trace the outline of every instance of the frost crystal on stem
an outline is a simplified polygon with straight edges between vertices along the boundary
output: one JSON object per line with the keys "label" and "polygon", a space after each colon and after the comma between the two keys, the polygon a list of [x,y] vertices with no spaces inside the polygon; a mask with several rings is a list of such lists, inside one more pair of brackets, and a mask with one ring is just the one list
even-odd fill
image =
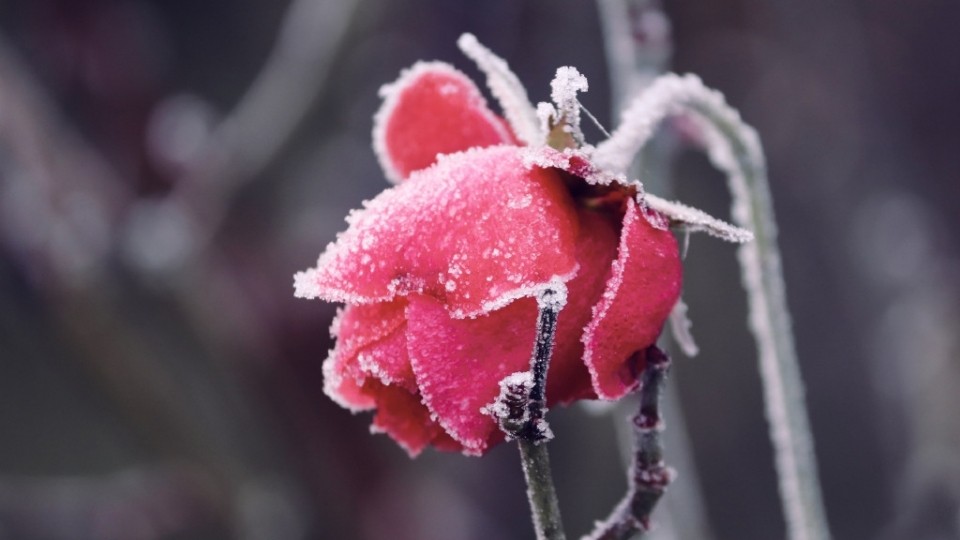
{"label": "frost crystal on stem", "polygon": [[[551,98],[555,105],[550,124],[553,129],[558,129],[570,139],[572,139],[572,143],[550,143],[555,147],[571,146],[577,148],[583,145],[584,139],[580,126],[580,106],[577,96],[577,92],[586,92],[588,88],[588,81],[576,68],[565,66],[559,68],[551,84]],[[562,140],[561,133],[551,133],[550,138]],[[543,119],[541,107],[537,107]]]}
{"label": "frost crystal on stem", "polygon": [[479,68],[487,77],[487,85],[500,104],[507,120],[520,140],[529,145],[538,145],[543,143],[546,132],[541,130],[536,112],[531,105],[525,88],[503,59],[497,56],[484,46],[471,34],[465,33],[458,40],[457,44],[463,53],[476,63]]}

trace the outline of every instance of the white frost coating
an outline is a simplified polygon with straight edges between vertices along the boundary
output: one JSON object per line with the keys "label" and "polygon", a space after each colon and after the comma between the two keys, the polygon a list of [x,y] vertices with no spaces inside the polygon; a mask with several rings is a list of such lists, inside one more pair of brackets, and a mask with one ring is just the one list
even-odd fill
{"label": "white frost coating", "polygon": [[506,61],[496,55],[484,46],[472,34],[464,33],[456,43],[463,53],[477,64],[478,68],[486,74],[488,87],[500,104],[506,119],[519,139],[527,145],[542,145],[547,133],[541,130],[536,111],[530,101],[524,87],[516,76],[510,69]]}
{"label": "white frost coating", "polygon": [[626,170],[635,153],[649,140],[658,124],[670,114],[686,113],[700,124],[704,145],[713,164],[726,174],[732,197],[732,218],[737,225],[754,230],[755,241],[743,244],[738,251],[743,283],[748,295],[749,325],[757,343],[767,416],[770,428],[789,538],[793,540],[822,540],[830,537],[820,493],[817,470],[787,306],[779,254],[776,242],[776,229],[762,149],[756,132],[742,121],[738,113],[726,104],[722,94],[706,88],[696,76],[665,75],[656,80],[624,113],[622,124],[607,141],[598,146],[593,159],[598,166],[618,170]]}
{"label": "white frost coating", "polygon": [[[584,179],[588,183],[594,185],[610,185],[617,183],[623,186],[635,186],[639,194],[644,194],[643,186],[638,180],[629,181],[623,173],[613,173],[594,167],[591,162],[592,147],[586,145],[580,148],[566,148],[561,151],[545,146],[533,147],[522,147],[520,151],[523,166],[529,170],[535,167],[544,168],[557,168],[574,174]],[[584,165],[575,169],[570,158],[580,158]]]}
{"label": "white frost coating", "polygon": [[583,145],[584,139],[580,125],[580,106],[577,96],[577,92],[586,92],[588,88],[588,81],[576,68],[568,66],[559,67],[551,85],[551,98],[555,105],[557,114],[554,118],[554,124],[564,121],[566,125],[565,130],[569,132],[578,146]]}
{"label": "white frost coating", "polygon": [[565,307],[568,299],[568,290],[564,282],[560,278],[555,276],[550,282],[543,286],[541,292],[537,297],[538,306],[540,310],[548,309],[558,313]]}
{"label": "white frost coating", "polygon": [[[554,276],[548,281],[544,283],[529,284],[512,290],[492,300],[482,303],[482,311],[475,313],[450,313],[455,318],[474,318],[501,309],[517,299],[532,297],[539,298],[543,291],[556,287],[558,283],[566,291],[565,283],[573,279],[578,273],[580,267],[578,263],[572,272],[566,275],[560,276]],[[562,300],[566,300],[565,294]]]}
{"label": "white frost coating", "polygon": [[544,140],[539,144],[545,144],[546,134],[550,133],[551,125],[558,116],[557,109],[551,104],[544,102],[539,102],[537,106],[535,113],[537,117],[540,131],[544,134]]}
{"label": "white frost coating", "polygon": [[688,317],[688,306],[683,302],[682,298],[678,298],[677,302],[671,311],[669,318],[669,322],[672,336],[684,355],[691,358],[697,356],[699,349],[695,341],[691,332],[692,323]]}
{"label": "white frost coating", "polygon": [[643,93],[638,96],[622,114],[620,125],[607,140],[597,146],[594,158],[598,167],[624,173],[629,167],[635,155],[650,139],[661,122],[669,116],[690,111],[694,102],[701,101],[726,107],[721,93],[706,88],[697,76],[691,75],[680,76],[673,74],[667,74],[656,79]]}
{"label": "white frost coating", "polygon": [[338,389],[343,379],[335,370],[334,350],[329,350],[328,357],[322,364],[323,384],[323,390],[326,395],[339,405],[355,414],[359,412],[375,409],[375,406],[365,407],[358,407],[346,401],[340,394]]}
{"label": "white frost coating", "polygon": [[692,232],[704,232],[712,236],[736,243],[743,243],[752,241],[754,237],[750,231],[727,223],[713,217],[698,209],[676,202],[666,200],[647,193],[644,198],[647,206],[652,209],[665,215],[673,221],[680,222],[684,225],[685,229]]}
{"label": "white frost coating", "polygon": [[[428,72],[441,72],[461,80],[477,100],[485,106],[486,102],[476,85],[464,74],[447,63],[435,61],[431,62],[419,61],[409,68],[403,70],[397,80],[392,83],[383,85],[379,90],[379,96],[384,100],[380,108],[374,117],[373,137],[373,149],[387,179],[393,183],[401,183],[404,179],[398,170],[394,167],[388,152],[386,141],[386,126],[396,107],[403,91],[420,76]],[[512,138],[497,116],[488,110],[486,112],[490,125],[497,129],[503,141],[508,141]]]}
{"label": "white frost coating", "polygon": [[295,273],[294,278],[294,296],[298,298],[311,299],[320,298],[332,302],[341,302],[345,304],[368,304],[391,300],[395,295],[396,284],[392,283],[388,285],[389,294],[381,296],[364,296],[351,293],[343,290],[330,287],[321,288],[318,284],[319,267],[323,266],[324,262],[323,256],[332,250],[332,242],[321,254],[318,267]]}
{"label": "white frost coating", "polygon": [[[511,399],[511,396],[519,393],[528,397],[534,386],[534,379],[533,374],[529,371],[523,371],[521,372],[516,372],[505,377],[499,382],[500,392],[497,398],[491,403],[481,408],[480,412],[485,415],[491,416],[498,420],[504,420],[509,418],[510,413],[510,409],[507,402]],[[529,416],[529,412],[528,407],[523,407],[524,415],[519,421],[524,422],[528,420]]]}
{"label": "white frost coating", "polygon": [[311,299],[320,297],[321,292],[320,288],[312,277],[316,270],[310,269],[311,270],[301,271],[294,274],[294,297],[299,298]]}

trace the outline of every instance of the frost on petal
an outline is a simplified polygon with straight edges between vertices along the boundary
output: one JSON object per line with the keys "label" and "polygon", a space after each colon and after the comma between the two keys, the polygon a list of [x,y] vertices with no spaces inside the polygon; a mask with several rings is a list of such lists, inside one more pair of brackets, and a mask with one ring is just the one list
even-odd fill
{"label": "frost on petal", "polygon": [[411,392],[416,392],[416,381],[411,367],[407,350],[406,334],[406,325],[403,325],[374,345],[359,350],[356,356],[356,362],[359,369],[365,376],[374,378],[386,385],[394,385],[399,386]]}
{"label": "frost on petal", "polygon": [[405,314],[406,302],[402,298],[389,302],[382,302],[365,305],[347,305],[336,317],[331,328],[331,336],[337,339],[337,348],[346,356],[353,357],[361,349],[382,340],[400,328],[405,322]]}
{"label": "frost on petal", "polygon": [[367,410],[374,406],[373,396],[366,390],[367,381],[374,378],[385,384],[395,384],[415,391],[415,382],[406,351],[404,314],[406,303],[402,298],[397,301],[358,306],[348,306],[336,316],[330,332],[337,340],[336,346],[323,365],[324,391],[339,404],[354,411]]}
{"label": "frost on petal", "polygon": [[558,403],[567,404],[579,399],[595,399],[596,395],[590,383],[590,376],[583,361],[584,348],[580,338],[592,317],[592,306],[596,305],[604,290],[612,262],[617,255],[618,234],[608,217],[589,210],[579,209],[580,231],[577,241],[577,259],[580,263],[580,269],[576,277],[567,284],[568,294],[567,304],[558,317],[556,339],[547,380],[547,397],[549,404]]}
{"label": "frost on petal", "polygon": [[682,270],[676,241],[670,232],[657,229],[641,216],[641,212],[632,199],[628,199],[627,211],[624,217],[617,260],[613,263],[612,272],[600,301],[593,311],[593,318],[582,336],[585,347],[584,361],[590,371],[595,391],[603,399],[618,399],[636,387],[638,376],[643,367],[643,350],[655,343],[665,321],[679,297]]}
{"label": "frost on petal", "polygon": [[538,312],[535,298],[520,299],[498,311],[472,319],[452,319],[440,302],[426,296],[411,296],[407,310],[408,324],[408,347],[413,368],[424,402],[446,431],[463,446],[466,454],[480,455],[501,438],[502,433],[494,420],[480,411],[496,399],[499,393],[499,381],[512,373],[528,370],[535,337]]}
{"label": "frost on petal", "polygon": [[386,191],[347,218],[350,226],[320,257],[317,268],[297,275],[298,290],[329,301],[370,303],[412,293],[424,293],[444,302],[452,315],[459,317],[474,316],[500,307],[511,300],[533,294],[557,275],[568,281],[577,270],[574,254],[577,223],[573,202],[557,172],[549,169],[524,168],[518,147],[494,147],[445,156],[432,168],[415,173],[407,182]]}
{"label": "frost on petal", "polygon": [[375,401],[373,396],[367,393],[354,375],[345,373],[345,358],[334,349],[323,363],[322,370],[324,380],[323,389],[325,394],[338,404],[354,413],[375,408]]}
{"label": "frost on petal", "polygon": [[524,166],[529,168],[536,167],[546,168],[550,167],[561,169],[585,180],[590,185],[611,185],[615,183],[625,186],[635,186],[639,193],[643,193],[642,185],[637,181],[628,181],[624,174],[614,174],[597,168],[591,161],[590,155],[582,149],[567,148],[561,151],[545,146],[538,147],[524,147],[521,151]]}
{"label": "frost on petal", "polygon": [[428,167],[436,161],[437,155],[457,152],[471,148],[513,143],[514,137],[502,119],[489,109],[481,93],[470,79],[450,65],[439,62],[420,62],[403,72],[397,81],[381,88],[380,93],[384,101],[374,120],[373,141],[374,149],[388,179],[398,183],[407,178],[411,172]]}
{"label": "frost on petal", "polygon": [[429,410],[423,404],[419,395],[397,387],[370,383],[369,391],[376,396],[377,412],[371,425],[371,432],[387,434],[404,448],[411,457],[415,457],[427,446],[439,438],[446,445],[449,438],[436,421],[432,419]]}
{"label": "frost on petal", "polygon": [[500,104],[504,114],[520,141],[528,145],[541,145],[545,138],[545,131],[541,131],[536,111],[530,102],[525,89],[517,77],[510,69],[506,61],[494,54],[480,43],[473,34],[465,33],[457,40],[458,47],[487,75],[487,85]]}

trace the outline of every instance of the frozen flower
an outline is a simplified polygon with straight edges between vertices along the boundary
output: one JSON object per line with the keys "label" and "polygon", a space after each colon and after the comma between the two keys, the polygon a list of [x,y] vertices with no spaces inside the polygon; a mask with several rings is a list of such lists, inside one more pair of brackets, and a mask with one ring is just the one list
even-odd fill
{"label": "frozen flower", "polygon": [[583,399],[617,399],[636,388],[646,349],[654,343],[679,296],[682,272],[677,244],[665,217],[647,207],[640,184],[600,170],[591,162],[590,147],[580,148],[576,91],[586,90],[586,80],[572,68],[564,68],[553,85],[555,106],[541,104],[539,118],[506,65],[466,35],[460,44],[491,76],[491,88],[502,104],[509,123],[490,110],[477,87],[462,73],[444,63],[418,63],[380,91],[385,100],[375,119],[374,145],[387,177],[397,184],[347,216],[348,228],[321,254],[316,268],[296,274],[296,296],[346,303],[330,330],[338,342],[323,366],[326,394],[353,411],[376,409],[371,430],[388,434],[414,456],[428,445],[478,456],[504,438],[495,420],[482,410],[499,394],[499,382],[512,373],[528,370],[534,343],[538,310],[536,296],[552,283],[563,282],[569,294],[560,315],[546,389],[548,405]]}

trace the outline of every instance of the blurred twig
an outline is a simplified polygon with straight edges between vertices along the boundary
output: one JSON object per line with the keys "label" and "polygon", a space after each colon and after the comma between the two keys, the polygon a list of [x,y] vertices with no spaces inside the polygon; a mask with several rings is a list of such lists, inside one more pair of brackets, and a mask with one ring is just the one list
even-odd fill
{"label": "blurred twig", "polygon": [[337,50],[360,0],[294,0],[286,11],[274,48],[265,64],[233,111],[217,125],[178,180],[173,191],[164,203],[180,209],[187,217],[192,240],[182,253],[168,261],[173,268],[204,249],[211,241],[227,211],[234,192],[261,172],[276,156],[302,121],[324,87]]}
{"label": "blurred twig", "polygon": [[[0,206],[0,228],[9,247],[46,295],[62,327],[78,346],[88,368],[141,433],[167,455],[195,463],[212,474],[227,515],[240,490],[263,464],[263,447],[272,445],[265,436],[237,437],[240,419],[253,416],[239,411],[253,406],[238,391],[238,364],[213,366],[207,361],[246,345],[243,356],[277,357],[269,326],[264,326],[234,282],[233,270],[209,244],[235,189],[257,174],[275,155],[302,119],[321,88],[356,1],[295,0],[287,11],[274,53],[235,111],[224,121],[163,204],[177,211],[157,214],[156,227],[170,227],[163,220],[175,215],[187,219],[192,242],[188,258],[175,258],[173,267],[179,304],[201,344],[176,345],[168,336],[154,335],[128,315],[131,305],[137,302],[137,275],[112,259],[120,239],[151,245],[149,237],[131,238],[128,216],[139,208],[129,185],[64,121],[55,104],[12,48],[0,39]],[[185,395],[180,381],[187,379],[196,391]],[[178,358],[185,353],[197,358]]]}
{"label": "blurred twig", "polygon": [[12,477],[0,478],[0,534],[4,538],[47,538],[78,540],[100,540],[106,538],[133,538],[155,540],[201,531],[218,537],[229,530],[229,524],[223,521],[221,507],[223,503],[202,473],[186,467],[171,466],[151,469],[130,469],[101,477],[66,477],[46,478]]}

